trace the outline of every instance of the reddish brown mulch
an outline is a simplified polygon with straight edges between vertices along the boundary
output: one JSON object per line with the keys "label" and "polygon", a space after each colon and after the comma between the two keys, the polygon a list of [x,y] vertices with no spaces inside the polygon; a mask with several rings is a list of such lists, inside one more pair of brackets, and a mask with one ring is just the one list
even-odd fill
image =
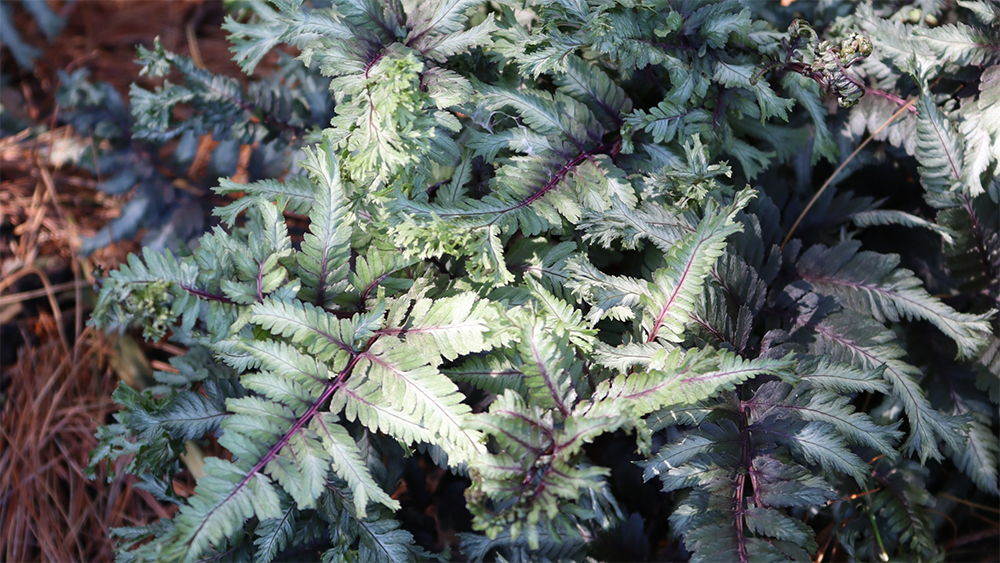
{"label": "reddish brown mulch", "polygon": [[84,260],[78,254],[80,236],[94,234],[118,213],[125,200],[96,192],[96,177],[61,161],[60,155],[90,140],[66,127],[57,127],[58,110],[56,106],[57,70],[90,69],[92,80],[108,81],[126,98],[130,83],[137,81],[136,44],[151,46],[157,35],[167,49],[191,56],[211,70],[238,76],[221,27],[223,12],[221,2],[105,0],[70,3],[50,1],[51,7],[69,16],[69,23],[51,45],[41,37],[28,13],[17,3],[11,3],[16,25],[24,40],[44,50],[33,69],[18,69],[6,49],[0,55],[5,80],[3,106],[37,127],[0,140],[0,418],[0,561],[110,561],[115,558],[109,528],[149,523],[173,513],[146,493],[128,486],[135,480],[119,478],[107,483],[107,471],[99,471],[96,480],[88,480],[82,472],[95,441],[96,425],[113,422],[111,414],[117,410],[110,397],[120,377],[131,377],[120,341],[84,326],[93,295],[94,267],[113,268],[139,246],[133,241],[121,241]]}

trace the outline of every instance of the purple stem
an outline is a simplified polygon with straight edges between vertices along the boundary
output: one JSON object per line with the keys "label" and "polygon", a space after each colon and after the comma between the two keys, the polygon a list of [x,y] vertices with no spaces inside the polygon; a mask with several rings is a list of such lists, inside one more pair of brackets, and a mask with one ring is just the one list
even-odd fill
{"label": "purple stem", "polygon": [[[870,95],[887,99],[900,106],[906,105],[907,101],[896,95],[890,92],[885,91],[873,88],[869,88],[867,91]],[[917,114],[917,108],[911,105],[908,109],[909,112],[915,115]]]}
{"label": "purple stem", "polygon": [[[352,357],[349,363],[327,387],[316,401],[310,407],[292,426],[247,473],[246,475],[227,497],[217,504],[213,512],[226,503],[249,483],[278,453],[288,442],[292,436],[311,420],[323,405],[327,403],[332,396],[341,386],[362,356],[360,353],[352,353]],[[191,536],[197,536],[208,521],[206,518]]]}
{"label": "purple stem", "polygon": [[264,262],[261,262],[259,266],[256,282],[257,296],[258,302],[263,302],[262,287],[262,279]]}
{"label": "purple stem", "polygon": [[222,295],[213,294],[203,290],[196,288],[183,285],[180,285],[181,288],[190,293],[198,297],[208,300],[221,302],[229,304],[235,303],[231,299]]}

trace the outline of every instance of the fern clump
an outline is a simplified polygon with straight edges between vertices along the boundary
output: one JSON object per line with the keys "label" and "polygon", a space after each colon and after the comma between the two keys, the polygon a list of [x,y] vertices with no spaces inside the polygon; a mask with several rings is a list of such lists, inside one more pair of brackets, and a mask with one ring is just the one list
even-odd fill
{"label": "fern clump", "polygon": [[[417,452],[464,479],[470,520],[459,549],[468,559],[539,560],[602,557],[620,536],[637,555],[672,544],[656,557],[706,561],[811,560],[840,548],[853,560],[933,559],[943,552],[947,518],[961,519],[968,496],[997,495],[997,304],[1000,128],[992,102],[997,62],[996,15],[984,2],[961,3],[980,20],[937,26],[929,16],[916,25],[871,4],[827,3],[805,7],[805,20],[772,3],[632,1],[496,3],[462,0],[315,3],[275,0],[227,21],[236,59],[249,73],[280,44],[297,48],[299,63],[327,77],[335,104],[329,125],[308,132],[293,174],[244,184],[219,179],[219,225],[176,252],[147,249],[104,279],[91,323],[103,327],[141,326],[147,339],[169,338],[189,349],[146,391],[119,387],[117,423],[102,428],[92,464],[132,455],[124,470],[141,476],[143,488],[180,507],[174,519],[119,531],[122,560],[282,560],[303,555],[328,561],[400,561],[438,557],[396,518],[402,459]],[[245,113],[215,114],[220,89],[165,84],[154,93],[133,90],[133,110],[151,140],[200,133]],[[187,443],[213,437],[229,456],[209,459],[192,497],[181,498],[172,487]],[[140,53],[146,72],[199,74],[182,59],[159,49]],[[896,185],[888,207],[874,178],[903,169],[920,181]],[[832,165],[852,173],[850,191],[812,183]],[[273,119],[260,112],[240,128],[243,142],[266,134]],[[197,120],[174,122],[171,101],[207,108]],[[867,130],[882,143],[879,151],[845,156]],[[663,495],[636,494],[656,478]]]}

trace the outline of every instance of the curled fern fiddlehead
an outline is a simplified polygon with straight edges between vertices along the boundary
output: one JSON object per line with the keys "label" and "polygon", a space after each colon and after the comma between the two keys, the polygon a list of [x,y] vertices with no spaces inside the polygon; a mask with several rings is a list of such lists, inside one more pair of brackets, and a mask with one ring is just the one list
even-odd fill
{"label": "curled fern fiddlehead", "polygon": [[856,104],[866,93],[866,87],[862,81],[848,72],[848,68],[871,55],[873,48],[871,40],[858,33],[852,33],[837,45],[828,40],[820,41],[814,29],[806,22],[796,18],[788,28],[789,39],[784,43],[788,49],[785,68],[813,79],[824,90],[837,96],[838,104],[842,107],[849,108]]}

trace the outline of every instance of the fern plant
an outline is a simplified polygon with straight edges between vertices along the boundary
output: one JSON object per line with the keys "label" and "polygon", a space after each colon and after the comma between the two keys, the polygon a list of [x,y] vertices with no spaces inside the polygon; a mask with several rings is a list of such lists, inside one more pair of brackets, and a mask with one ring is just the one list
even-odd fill
{"label": "fern plant", "polygon": [[[161,250],[195,242],[211,225],[211,189],[220,177],[231,177],[240,167],[250,181],[298,174],[302,148],[333,115],[333,98],[319,72],[283,53],[276,53],[269,69],[244,86],[239,80],[202,69],[191,58],[166,51],[156,38],[151,49],[139,46],[140,74],[154,78],[179,75],[184,81],[178,85],[167,82],[151,91],[133,84],[127,104],[109,83],[90,83],[87,69],[61,74],[57,97],[61,119],[90,141],[77,163],[97,176],[99,191],[112,196],[128,196],[120,215],[94,236],[83,238],[80,251],[84,256],[144,230],[143,246]],[[211,147],[204,174],[197,173],[198,154],[203,145]],[[182,121],[175,114],[188,114]]]}
{"label": "fern plant", "polygon": [[[417,454],[468,479],[469,532],[461,534],[460,556],[472,560],[554,560],[615,557],[609,546],[628,544],[616,557],[738,561],[811,560],[838,548],[852,560],[937,559],[947,547],[948,523],[965,522],[970,496],[997,495],[997,303],[1000,122],[992,104],[997,61],[996,16],[984,2],[961,5],[981,20],[936,26],[935,4],[912,29],[911,13],[846,3],[809,5],[803,21],[769,3],[632,1],[499,3],[457,0],[335,2],[327,7],[275,0],[246,20],[229,19],[236,60],[249,72],[279,44],[298,48],[300,61],[330,78],[336,115],[303,153],[302,174],[244,184],[221,180],[215,191],[231,201],[215,211],[223,224],[177,252],[146,250],[103,280],[92,323],[102,327],[141,326],[147,339],[170,338],[189,349],[142,394],[121,385],[115,396],[125,409],[101,433],[92,464],[125,456],[141,487],[180,507],[174,519],[119,531],[122,560],[245,560],[406,561],[450,556],[430,551],[396,518],[401,459]],[[209,459],[192,497],[182,498],[173,487],[187,441],[214,437],[226,456]],[[206,126],[214,117],[181,124],[137,90],[143,120],[168,136]],[[921,183],[899,184],[888,208],[872,178],[904,170]],[[855,191],[814,186],[812,177],[836,164]],[[161,73],[178,59],[144,52],[150,73]],[[869,128],[880,150],[845,155]],[[210,95],[165,84],[157,99]],[[655,477],[664,493],[639,494]]]}

